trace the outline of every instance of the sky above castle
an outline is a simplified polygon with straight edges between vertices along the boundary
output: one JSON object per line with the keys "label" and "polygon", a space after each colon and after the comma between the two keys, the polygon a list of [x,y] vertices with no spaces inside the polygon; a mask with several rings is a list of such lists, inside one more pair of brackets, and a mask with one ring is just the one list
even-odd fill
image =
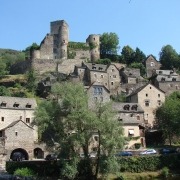
{"label": "sky above castle", "polygon": [[19,50],[23,50],[34,42],[40,44],[46,34],[50,32],[50,22],[58,20],[65,20],[69,26],[69,41],[85,42],[89,34],[102,34],[105,32],[113,32],[117,34],[119,38],[120,45],[119,55],[123,47],[127,45],[134,49],[138,47],[147,55],[153,54],[159,60],[159,53],[162,47],[169,44],[179,53],[180,53],[180,5],[180,0],[110,0],[33,0],[29,1],[23,0],[1,0],[0,5],[0,20],[1,24],[0,29],[0,48],[5,48]]}

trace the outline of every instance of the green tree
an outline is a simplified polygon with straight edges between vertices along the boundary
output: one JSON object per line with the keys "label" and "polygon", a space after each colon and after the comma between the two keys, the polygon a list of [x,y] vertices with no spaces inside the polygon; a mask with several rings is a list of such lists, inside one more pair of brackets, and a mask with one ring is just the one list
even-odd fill
{"label": "green tree", "polygon": [[165,45],[167,46],[163,46],[160,53],[160,63],[162,64],[162,68],[165,69],[171,69],[175,68],[180,69],[180,59],[177,52],[176,52],[171,45]]}
{"label": "green tree", "polygon": [[137,47],[134,54],[134,58],[133,62],[142,63],[144,59],[145,60],[146,59],[146,55]]}
{"label": "green tree", "polygon": [[142,63],[132,62],[134,63],[132,63],[127,67],[133,68],[140,69],[140,73],[142,77],[143,76],[146,74],[146,69]]}
{"label": "green tree", "polygon": [[[46,102],[40,105],[35,114],[36,118],[36,122],[39,127],[40,133],[42,138],[44,137],[49,138],[49,142],[52,138],[60,144],[61,150],[60,152],[61,156],[61,160],[69,158],[69,161],[64,161],[62,171],[65,176],[71,179],[78,175],[83,175],[92,179],[97,179],[98,172],[99,173],[105,174],[116,169],[117,171],[117,160],[114,156],[116,148],[121,149],[123,145],[123,130],[121,126],[115,118],[112,110],[109,105],[104,105],[100,104],[93,110],[88,108],[88,98],[83,86],[78,84],[74,84],[65,82],[60,84],[56,84],[52,87],[52,91],[54,95],[54,101],[50,101]],[[91,146],[92,135],[95,134],[98,136],[97,146],[92,151]],[[97,157],[93,162],[89,155],[93,151],[97,152]],[[79,154],[80,150],[82,150],[85,157],[84,160],[80,159]],[[44,134],[48,134],[46,137]]]}
{"label": "green tree", "polygon": [[11,94],[9,90],[4,86],[0,86],[0,96],[11,96]]}
{"label": "green tree", "polygon": [[168,138],[170,146],[172,144],[172,140],[175,135],[178,136],[180,136],[180,118],[179,120],[180,114],[180,92],[175,92],[172,94],[166,99],[164,104],[156,110],[156,116],[157,124],[159,129],[162,130],[163,134],[165,138]]}
{"label": "green tree", "polygon": [[128,46],[124,46],[121,53],[122,58],[121,56],[123,62],[127,63],[128,65],[132,63],[134,60],[134,56],[135,52],[134,51],[131,47],[127,45]]}
{"label": "green tree", "polygon": [[100,47],[100,51],[101,59],[108,58],[110,58],[112,54],[113,55],[116,55],[119,47],[118,48],[119,43],[119,39],[116,33],[112,33],[112,32],[110,33],[103,33],[100,38],[100,43],[101,41]]}
{"label": "green tree", "polygon": [[37,86],[36,77],[35,71],[32,69],[30,69],[27,73],[27,88],[29,91],[34,93],[36,89]]}

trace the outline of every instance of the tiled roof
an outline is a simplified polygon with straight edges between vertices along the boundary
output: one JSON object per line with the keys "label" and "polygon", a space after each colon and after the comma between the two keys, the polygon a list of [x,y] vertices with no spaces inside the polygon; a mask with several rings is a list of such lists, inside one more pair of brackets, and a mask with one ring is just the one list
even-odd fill
{"label": "tiled roof", "polygon": [[12,127],[21,121],[23,123],[30,128],[32,129],[34,128],[30,126],[21,120],[16,120],[18,121],[15,121],[10,124],[9,125],[2,129],[0,129],[0,131],[5,130]]}
{"label": "tiled roof", "polygon": [[[19,109],[35,109],[37,106],[36,100],[33,98],[26,98],[14,97],[0,96],[0,108],[7,108],[5,109],[11,108],[11,109],[13,108],[16,109],[14,108]],[[6,105],[4,106],[2,106],[2,103]]]}

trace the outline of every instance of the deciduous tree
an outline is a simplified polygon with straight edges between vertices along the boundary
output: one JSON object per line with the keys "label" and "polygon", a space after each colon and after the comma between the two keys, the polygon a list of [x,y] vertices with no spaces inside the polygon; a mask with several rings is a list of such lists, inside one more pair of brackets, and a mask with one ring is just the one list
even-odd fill
{"label": "deciduous tree", "polygon": [[[97,179],[98,172],[104,174],[117,170],[117,160],[114,156],[116,148],[121,149],[123,145],[123,131],[121,126],[115,118],[111,106],[107,105],[98,104],[95,109],[90,109],[88,106],[88,98],[83,86],[78,84],[74,84],[65,82],[60,84],[55,84],[52,89],[54,96],[55,101],[47,101],[44,105],[40,105],[36,112],[36,119],[35,121],[39,127],[42,139],[46,133],[51,134],[49,137],[53,137],[60,145],[61,149],[60,153],[61,155],[61,161],[67,158],[70,160],[64,162],[62,173],[67,177],[72,179],[76,176],[84,174],[83,175],[91,179]],[[97,145],[92,151],[91,147],[91,139],[93,134],[96,134],[98,137]],[[90,152],[95,151],[97,156],[93,161],[89,156]],[[79,156],[80,150],[84,153],[84,157],[83,161]],[[79,164],[84,163],[79,170]]]}

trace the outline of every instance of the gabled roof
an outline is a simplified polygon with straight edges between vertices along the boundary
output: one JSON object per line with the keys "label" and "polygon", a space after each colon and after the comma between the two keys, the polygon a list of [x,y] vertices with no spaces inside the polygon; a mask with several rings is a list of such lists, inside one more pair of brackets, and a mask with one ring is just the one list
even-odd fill
{"label": "gabled roof", "polygon": [[142,90],[148,85],[151,85],[152,86],[163,93],[166,93],[160,89],[159,89],[150,83],[148,83],[146,84],[145,85],[138,88],[129,95],[127,97],[133,96],[133,95],[137,94]]}
{"label": "gabled roof", "polygon": [[[115,111],[122,113],[120,112],[124,113],[122,112],[132,113],[136,112],[137,113],[143,113],[144,111],[141,106],[137,103],[128,103],[130,102],[122,103],[118,102],[114,102],[113,101],[112,106]],[[129,105],[129,110],[125,110],[124,107],[124,106],[128,105]],[[137,108],[137,110],[132,109],[133,106],[136,106]]]}
{"label": "gabled roof", "polygon": [[5,130],[14,126],[18,123],[21,122],[23,123],[28,127],[32,129],[34,128],[30,126],[23,121],[22,120],[18,120],[13,122],[12,123],[5,127],[6,128],[0,129],[0,131],[1,131]]}
{"label": "gabled roof", "polygon": [[106,72],[108,66],[103,64],[87,63],[84,63],[85,66],[91,71],[102,72]]}
{"label": "gabled roof", "polygon": [[107,90],[107,92],[111,92],[101,83],[96,81],[94,82],[87,88],[86,87],[87,91],[92,87],[95,86],[100,86]]}
{"label": "gabled roof", "polygon": [[[37,106],[36,100],[33,98],[26,98],[14,97],[0,96],[0,105],[2,102],[6,104],[6,107],[3,107],[4,109],[7,108],[5,109],[11,108],[15,108],[14,106],[15,102],[17,104],[19,104],[18,109],[35,109]],[[27,104],[31,105],[31,108],[27,108],[26,106]],[[1,105],[0,107],[1,109]]]}

